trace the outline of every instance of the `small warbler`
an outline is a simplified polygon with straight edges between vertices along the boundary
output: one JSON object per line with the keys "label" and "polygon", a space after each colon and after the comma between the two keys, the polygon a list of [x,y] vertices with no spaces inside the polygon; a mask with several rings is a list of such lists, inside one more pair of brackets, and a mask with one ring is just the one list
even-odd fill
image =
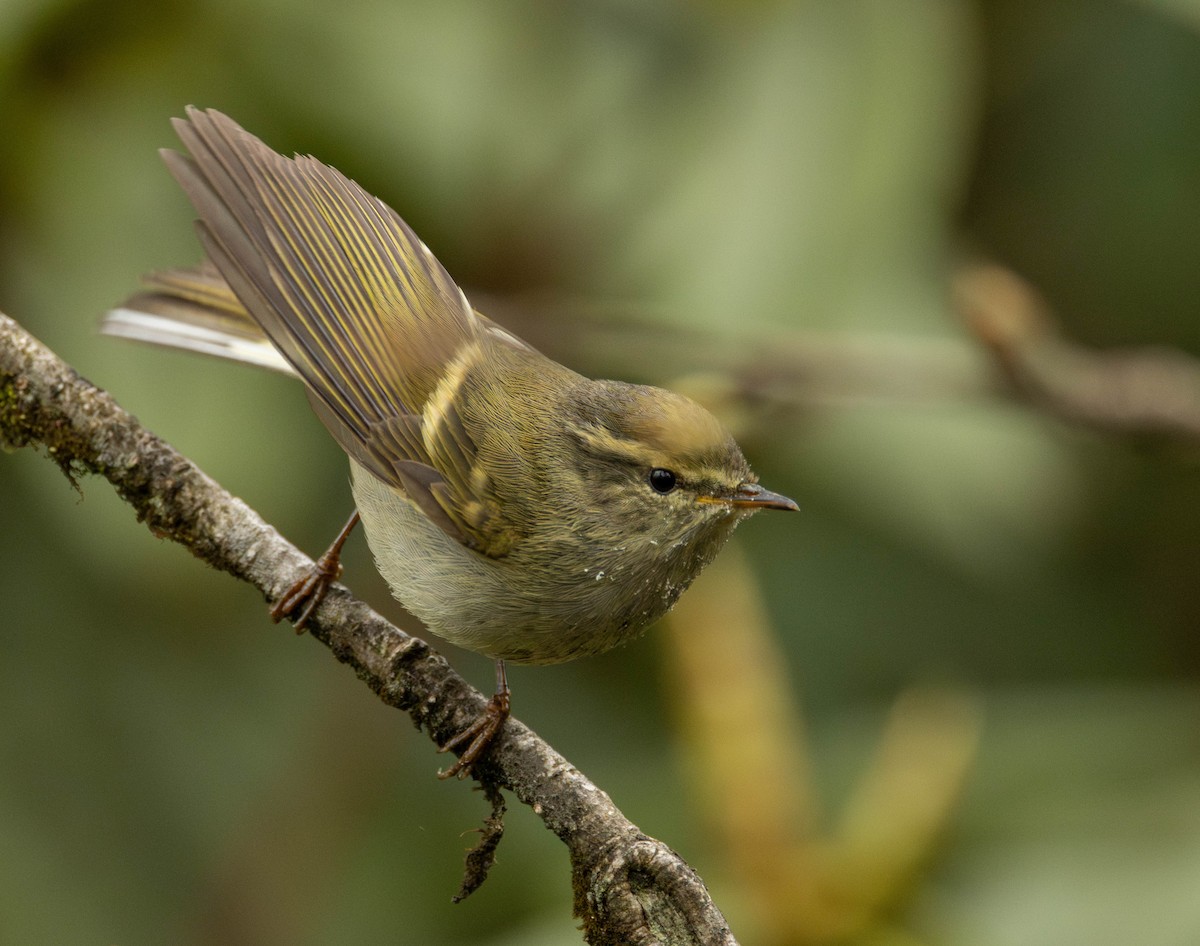
{"label": "small warbler", "polygon": [[356,513],[309,577],[274,605],[273,618],[294,614],[301,630],[340,568],[337,554],[359,517],[378,566],[396,598],[441,637],[496,660],[498,686],[485,714],[441,748],[464,748],[444,776],[466,774],[508,716],[510,703],[503,662],[549,664],[600,653],[634,637],[667,611],[743,519],[761,509],[796,510],[794,501],[760,487],[736,442],[709,412],[686,397],[655,387],[588,379],[548,358],[474,309],[443,267],[399,216],[344,175],[310,157],[284,158],[218,111],[190,109],[174,126],[190,155],[164,150],[163,159],[194,205],[207,261],[199,267],[147,276],[147,290],[105,317],[105,332],[273,368],[299,377],[317,414],[349,458]]}

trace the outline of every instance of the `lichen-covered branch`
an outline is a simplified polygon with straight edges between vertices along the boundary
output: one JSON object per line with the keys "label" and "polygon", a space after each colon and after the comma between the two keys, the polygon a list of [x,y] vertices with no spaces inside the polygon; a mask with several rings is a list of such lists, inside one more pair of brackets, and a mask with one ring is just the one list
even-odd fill
{"label": "lichen-covered branch", "polygon": [[[70,479],[91,473],[104,477],[156,535],[177,541],[207,563],[257,587],[267,599],[275,599],[313,564],[250,509],[136,420],[106,393],[83,378],[9,318],[0,313],[0,448],[41,447]],[[576,910],[590,944],[737,946],[696,872],[664,844],[646,836],[620,813],[609,797],[523,724],[511,718],[475,772],[495,804],[486,837],[493,847],[498,838],[498,788],[506,789],[535,811],[570,850]],[[316,612],[308,630],[359,676],[384,702],[404,711],[439,744],[468,725],[482,710],[486,701],[423,641],[399,630],[337,586]],[[488,850],[477,855],[463,891],[477,887],[489,864]]]}

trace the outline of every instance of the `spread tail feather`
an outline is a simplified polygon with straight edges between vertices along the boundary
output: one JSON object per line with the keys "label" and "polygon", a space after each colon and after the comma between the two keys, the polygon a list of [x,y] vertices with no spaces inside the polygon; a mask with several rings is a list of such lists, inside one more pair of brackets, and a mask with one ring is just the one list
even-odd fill
{"label": "spread tail feather", "polygon": [[214,267],[207,261],[197,268],[165,270],[142,277],[145,289],[105,315],[100,326],[103,334],[227,359],[296,376],[296,372],[279,353],[241,305]]}

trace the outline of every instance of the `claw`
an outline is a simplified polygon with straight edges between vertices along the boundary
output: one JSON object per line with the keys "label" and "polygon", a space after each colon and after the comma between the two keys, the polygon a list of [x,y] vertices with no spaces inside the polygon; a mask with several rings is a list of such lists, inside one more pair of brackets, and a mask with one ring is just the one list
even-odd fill
{"label": "claw", "polygon": [[309,572],[289,588],[271,607],[269,615],[273,623],[278,623],[285,617],[302,608],[293,625],[297,634],[303,634],[309,620],[343,570],[340,561],[341,550],[350,533],[359,520],[359,515],[356,510],[329,548],[320,557]]}
{"label": "claw", "polygon": [[503,660],[496,660],[497,688],[482,714],[470,725],[447,741],[438,751],[444,753],[452,750],[465,743],[469,743],[455,763],[447,769],[438,773],[439,779],[466,778],[474,764],[487,749],[510,715],[511,699]]}

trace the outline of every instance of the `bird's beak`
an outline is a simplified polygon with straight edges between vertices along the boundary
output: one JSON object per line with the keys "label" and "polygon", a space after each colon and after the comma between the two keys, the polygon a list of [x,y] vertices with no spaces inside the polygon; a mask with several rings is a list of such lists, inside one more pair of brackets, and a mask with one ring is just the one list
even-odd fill
{"label": "bird's beak", "polygon": [[775,509],[787,511],[799,511],[799,506],[795,501],[780,494],[769,491],[754,483],[744,483],[739,486],[730,503],[736,507],[755,509]]}
{"label": "bird's beak", "polygon": [[742,483],[731,496],[719,497],[698,496],[699,502],[722,503],[738,508],[754,511],[760,509],[775,509],[787,511],[799,511],[799,506],[795,501],[780,494],[769,491],[755,483]]}

